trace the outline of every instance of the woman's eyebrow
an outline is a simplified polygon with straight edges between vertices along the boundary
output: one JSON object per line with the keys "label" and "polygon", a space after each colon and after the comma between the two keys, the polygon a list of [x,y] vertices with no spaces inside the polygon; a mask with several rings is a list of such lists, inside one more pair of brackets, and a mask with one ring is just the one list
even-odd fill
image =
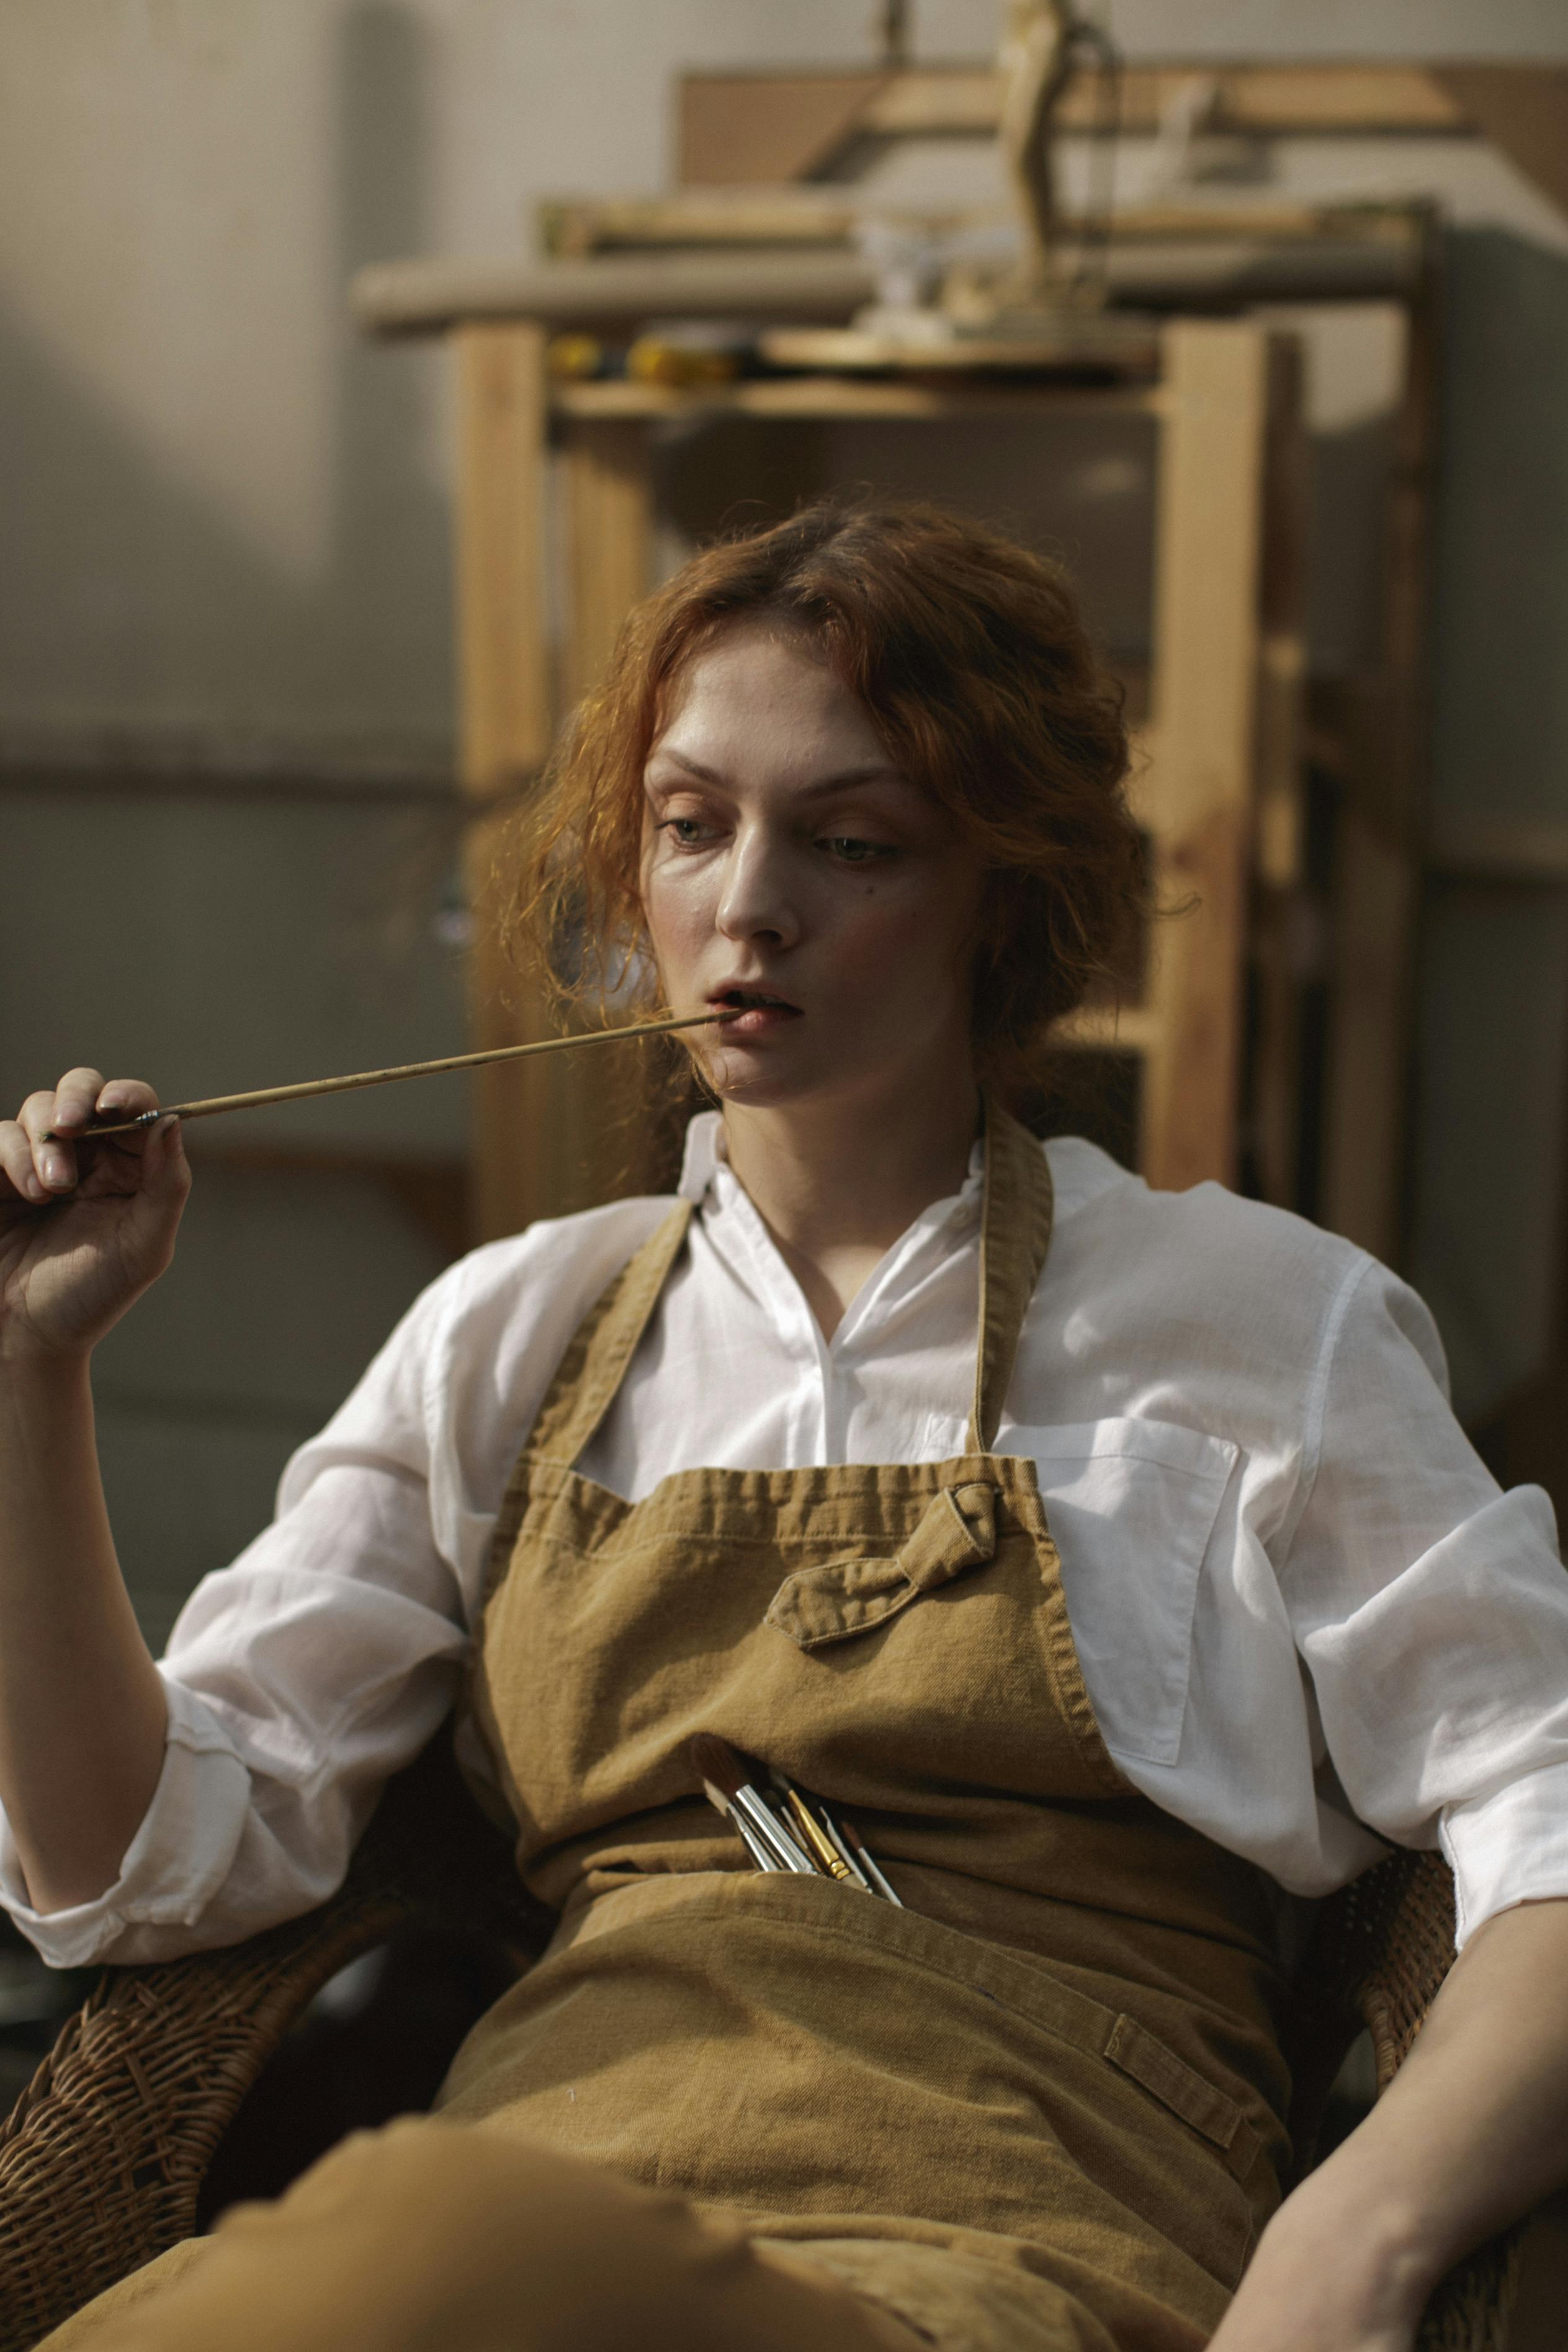
{"label": "woman's eyebrow", "polygon": [[[904,784],[907,780],[889,762],[850,769],[817,781],[803,788],[804,797],[818,797],[862,784],[883,782]],[[727,787],[732,780],[722,772],[716,771],[672,747],[659,745],[649,754],[649,767],[657,760],[670,761],[701,781]]]}

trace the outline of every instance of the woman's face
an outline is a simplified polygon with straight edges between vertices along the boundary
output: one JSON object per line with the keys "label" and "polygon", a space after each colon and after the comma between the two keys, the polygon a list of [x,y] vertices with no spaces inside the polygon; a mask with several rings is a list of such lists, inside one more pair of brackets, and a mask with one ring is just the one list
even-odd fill
{"label": "woman's face", "polygon": [[689,665],[647,761],[642,880],[643,910],[667,1001],[677,1011],[740,1004],[741,1017],[705,1035],[697,1050],[716,1092],[737,1104],[781,1106],[813,1097],[866,1104],[907,1087],[972,1086],[968,966],[981,885],[978,862],[942,808],[892,764],[864,709],[804,638],[754,624],[735,625]]}

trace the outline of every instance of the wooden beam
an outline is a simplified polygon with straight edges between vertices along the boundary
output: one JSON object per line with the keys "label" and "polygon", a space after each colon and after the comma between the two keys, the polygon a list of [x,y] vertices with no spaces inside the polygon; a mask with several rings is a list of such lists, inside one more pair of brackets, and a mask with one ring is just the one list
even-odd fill
{"label": "wooden beam", "polygon": [[1309,452],[1303,413],[1302,350],[1297,338],[1276,334],[1269,346],[1256,698],[1252,901],[1250,932],[1251,1034],[1243,1089],[1249,1172],[1262,1197],[1279,1206],[1297,1208],[1301,1201],[1302,1078],[1302,940],[1305,869],[1304,714],[1306,680],[1305,584]]}
{"label": "wooden beam", "polygon": [[[1120,117],[1124,131],[1146,135],[1157,130],[1170,103],[1200,80],[1213,90],[1204,125],[1214,131],[1352,133],[1462,133],[1473,126],[1460,100],[1422,66],[1396,63],[1305,63],[1269,65],[1196,60],[1129,65],[1123,71]],[[852,130],[857,135],[913,136],[994,132],[999,120],[1001,77],[990,69],[957,67],[915,69],[889,79],[869,97]],[[1102,97],[1092,74],[1082,73],[1068,86],[1057,121],[1060,130],[1091,134],[1105,128]]]}
{"label": "wooden beam", "polygon": [[547,404],[543,331],[531,322],[472,322],[459,328],[455,339],[459,434],[456,530],[456,574],[462,773],[466,791],[490,795],[518,772],[537,769],[549,749],[551,719],[545,652],[543,552],[544,463]]}
{"label": "wooden beam", "polygon": [[1385,499],[1382,652],[1373,693],[1352,698],[1336,844],[1331,953],[1331,1003],[1324,1076],[1320,1213],[1323,1223],[1393,1265],[1403,1256],[1406,1225],[1414,973],[1428,750],[1427,661],[1432,477],[1435,463],[1438,367],[1436,269],[1428,268],[1407,315],[1404,383]]}
{"label": "wooden beam", "polygon": [[883,75],[827,73],[798,75],[718,74],[684,77],[679,87],[679,177],[686,184],[733,184],[743,182],[780,182],[806,177],[826,159],[841,149],[887,78]]}
{"label": "wooden beam", "polygon": [[1260,629],[1258,613],[1269,381],[1269,335],[1252,325],[1186,321],[1167,328],[1156,517],[1153,719],[1158,752],[1140,797],[1155,816],[1156,918],[1150,1000],[1159,1028],[1145,1061],[1142,1167],[1151,1184],[1180,1190],[1207,1178],[1235,1181]]}
{"label": "wooden beam", "polygon": [[[1210,90],[1205,130],[1251,135],[1418,135],[1488,137],[1553,200],[1568,208],[1568,68],[1556,60],[1522,60],[1493,65],[1354,61],[1259,64],[1199,58],[1132,64],[1122,76],[1122,132],[1146,137],[1156,131],[1173,101],[1201,80]],[[730,74],[685,76],[680,90],[683,182],[742,185],[803,180],[832,172],[861,139],[995,135],[1000,116],[1000,77],[988,66],[925,67],[881,76]],[[1057,121],[1060,131],[1088,134],[1103,130],[1100,92],[1086,74],[1068,86]]]}
{"label": "wooden beam", "polygon": [[567,636],[563,651],[563,690],[566,700],[574,705],[601,677],[625,615],[649,590],[653,523],[646,425],[635,418],[577,416],[562,435],[561,457],[565,477],[570,575]]}
{"label": "wooden beam", "polygon": [[1134,384],[1108,386],[1005,376],[956,378],[951,382],[835,375],[758,378],[729,385],[682,389],[619,379],[553,385],[550,396],[551,414],[566,419],[643,419],[736,415],[779,420],[897,419],[971,420],[1003,415],[1027,415],[1042,420],[1087,415],[1098,417],[1157,413],[1160,395],[1150,387]]}
{"label": "wooden beam", "polygon": [[1436,68],[1432,77],[1492,144],[1564,212],[1568,214],[1568,66],[1542,64],[1524,68],[1507,65],[1466,65]]}
{"label": "wooden beam", "polygon": [[[506,792],[516,778],[536,772],[549,753],[552,719],[545,615],[544,534],[547,408],[543,329],[530,323],[477,322],[462,326],[455,336],[458,408],[456,572],[462,772],[465,790],[481,802]],[[475,1072],[476,1220],[481,1239],[505,1234],[546,1212],[550,1188],[548,1061]],[[484,814],[470,829],[467,861],[476,933],[470,963],[471,1032],[476,1050],[549,1034],[550,1025],[537,993],[509,964],[501,937],[508,888],[506,851],[509,817]]]}

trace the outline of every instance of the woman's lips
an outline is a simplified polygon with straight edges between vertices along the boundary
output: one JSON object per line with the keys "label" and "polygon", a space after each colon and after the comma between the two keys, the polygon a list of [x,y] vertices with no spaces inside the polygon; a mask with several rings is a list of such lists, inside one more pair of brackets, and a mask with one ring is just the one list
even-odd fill
{"label": "woman's lips", "polygon": [[729,990],[709,1001],[727,1014],[719,1034],[723,1039],[747,1039],[760,1037],[803,1016],[799,1007],[763,991]]}

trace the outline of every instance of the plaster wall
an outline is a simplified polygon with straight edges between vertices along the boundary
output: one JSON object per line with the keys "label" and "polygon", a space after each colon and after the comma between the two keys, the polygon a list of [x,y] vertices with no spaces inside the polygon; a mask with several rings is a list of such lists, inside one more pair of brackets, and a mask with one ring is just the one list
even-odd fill
{"label": "plaster wall", "polygon": [[[145,1069],[171,1094],[434,1053],[462,1027],[450,835],[416,793],[452,762],[446,372],[435,350],[366,348],[347,329],[342,289],[358,263],[401,254],[517,251],[541,194],[656,189],[673,173],[672,77],[685,66],[862,64],[870,55],[871,0],[9,0],[0,14],[0,1096],[9,1098],[78,1058]],[[104,1452],[123,1549],[151,1626],[260,1524],[276,1471],[442,1256],[439,1231],[352,1161],[371,1150],[451,1169],[464,1150],[465,1104],[456,1085],[302,1108],[255,1135],[251,1160],[205,1167],[176,1273],[104,1352]],[[1568,458],[1560,421],[1568,339],[1568,228],[1505,163],[1466,148],[1443,164],[1458,225],[1437,630],[1437,793],[1441,805],[1568,816],[1568,716],[1560,649],[1568,599]],[[1502,1394],[1545,1347],[1543,1263],[1557,1180],[1568,926],[1561,903],[1450,891],[1434,905],[1424,986],[1416,1271],[1437,1305],[1469,1409]],[[1568,56],[1559,0],[1113,0],[1112,24],[1129,54]],[[1324,562],[1343,551],[1379,442],[1388,359],[1369,313],[1325,331],[1318,373],[1319,477],[1340,500]],[[1419,187],[1442,160],[1427,142],[1298,143],[1276,166],[1282,189]],[[1109,621],[1135,637],[1140,614],[1115,602],[1141,559],[1125,460],[1119,492],[1065,491],[1068,535],[1124,534],[1103,590]],[[993,37],[992,0],[917,0],[920,56],[978,55]],[[1353,590],[1323,571],[1314,605],[1320,658],[1350,667],[1369,625]],[[887,187],[938,191],[991,167],[973,150],[907,152],[883,165]],[[290,1172],[262,1165],[266,1139],[339,1162]]]}

